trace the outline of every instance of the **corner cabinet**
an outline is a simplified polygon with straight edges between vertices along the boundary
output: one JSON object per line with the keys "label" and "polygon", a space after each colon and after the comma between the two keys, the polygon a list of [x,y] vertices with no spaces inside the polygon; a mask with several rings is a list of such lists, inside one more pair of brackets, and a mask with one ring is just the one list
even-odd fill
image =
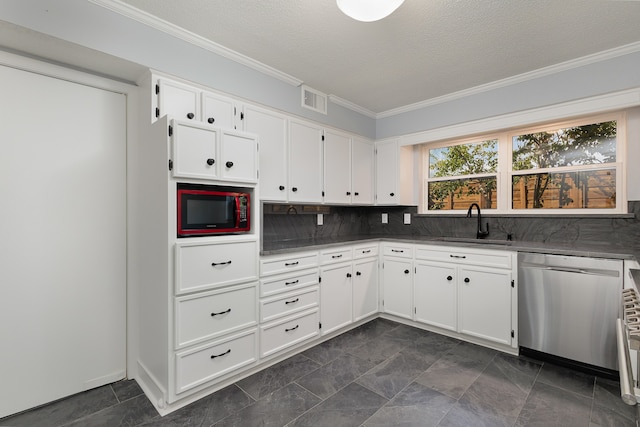
{"label": "corner cabinet", "polygon": [[383,243],[382,248],[382,311],[389,314],[408,319],[413,319],[413,247],[410,245],[406,245],[387,243]]}
{"label": "corner cabinet", "polygon": [[322,149],[323,135],[323,129],[313,123],[294,120],[289,120],[289,150],[288,165],[289,175],[288,202],[322,203],[322,163],[323,153]]}
{"label": "corner cabinet", "polygon": [[375,146],[376,148],[375,160],[376,168],[376,199],[375,201],[377,205],[415,205],[418,203],[414,199],[413,191],[414,173],[413,146],[401,147],[398,140],[378,141]]}

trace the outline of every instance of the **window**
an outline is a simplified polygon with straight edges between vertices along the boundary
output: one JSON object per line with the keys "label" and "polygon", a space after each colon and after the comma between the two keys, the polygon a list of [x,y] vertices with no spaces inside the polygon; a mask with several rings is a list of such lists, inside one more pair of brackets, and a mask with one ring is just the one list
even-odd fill
{"label": "window", "polygon": [[573,213],[577,212],[602,213],[617,213],[626,212],[625,200],[621,200],[624,150],[624,122],[622,114],[618,114],[532,128],[501,132],[474,139],[428,144],[423,147],[424,177],[424,198],[423,211],[453,212],[468,209],[471,203],[477,203],[481,208],[507,213]]}

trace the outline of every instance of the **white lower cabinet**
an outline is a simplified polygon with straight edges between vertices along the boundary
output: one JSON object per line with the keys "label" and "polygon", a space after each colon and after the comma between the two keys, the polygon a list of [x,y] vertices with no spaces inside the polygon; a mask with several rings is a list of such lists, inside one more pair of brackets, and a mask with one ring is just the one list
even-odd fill
{"label": "white lower cabinet", "polygon": [[326,266],[321,268],[320,273],[322,280],[320,284],[322,334],[325,335],[350,324],[353,318],[352,309],[352,288],[353,282],[352,267],[352,263],[342,263]]}
{"label": "white lower cabinet", "polygon": [[260,357],[266,357],[306,341],[319,335],[319,321],[318,308],[281,319],[261,326],[261,336]]}
{"label": "white lower cabinet", "polygon": [[458,323],[457,272],[455,265],[437,263],[417,260],[415,264],[414,293],[415,306],[414,311],[416,321],[428,324],[456,332]]}
{"label": "white lower cabinet", "polygon": [[386,313],[413,320],[413,261],[400,258],[384,257],[383,262],[382,274],[383,290],[382,309]]}
{"label": "white lower cabinet", "polygon": [[357,321],[377,313],[379,309],[378,272],[378,258],[366,258],[353,261],[353,321]]}
{"label": "white lower cabinet", "polygon": [[511,271],[503,271],[478,267],[460,267],[459,272],[459,297],[460,317],[459,328],[461,333],[508,345],[512,343],[513,330],[511,325],[512,311],[512,289],[511,285],[512,275]]}

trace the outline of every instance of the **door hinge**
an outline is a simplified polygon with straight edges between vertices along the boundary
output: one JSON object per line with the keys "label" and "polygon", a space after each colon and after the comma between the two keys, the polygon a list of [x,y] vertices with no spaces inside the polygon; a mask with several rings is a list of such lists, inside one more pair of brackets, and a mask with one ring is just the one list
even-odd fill
{"label": "door hinge", "polygon": [[385,303],[384,305],[384,300],[382,300],[382,305],[384,308]]}
{"label": "door hinge", "polygon": [[324,141],[325,141],[325,137],[324,133],[321,137],[321,140]]}
{"label": "door hinge", "polygon": [[414,314],[417,314],[417,309],[418,308],[414,307]]}
{"label": "door hinge", "polygon": [[257,170],[256,173],[256,178],[259,179],[259,170]]}
{"label": "door hinge", "polygon": [[515,331],[513,330],[511,330],[511,337],[514,338],[515,336]]}
{"label": "door hinge", "polygon": [[168,134],[170,138],[173,134],[173,128],[174,127],[170,126],[168,128]]}
{"label": "door hinge", "polygon": [[160,90],[159,84],[156,84],[155,87],[155,94],[159,94]]}
{"label": "door hinge", "polygon": [[168,167],[169,171],[172,171],[173,167],[173,161],[170,159],[168,162]]}
{"label": "door hinge", "polygon": [[511,287],[514,288],[515,288],[515,281],[513,280],[511,280]]}
{"label": "door hinge", "polygon": [[234,111],[233,115],[236,116],[237,114],[237,110],[235,106],[234,107]]}
{"label": "door hinge", "polygon": [[325,193],[323,190],[322,192],[322,197],[326,196],[325,195]]}
{"label": "door hinge", "polygon": [[414,274],[417,274],[417,267],[414,267]]}
{"label": "door hinge", "polygon": [[155,111],[155,116],[158,118],[160,116],[160,112],[159,108],[156,108]]}
{"label": "door hinge", "polygon": [[244,118],[244,112],[241,112],[240,115],[240,120],[243,120]]}
{"label": "door hinge", "polygon": [[322,323],[320,321],[319,323],[319,329],[323,328],[322,327]]}
{"label": "door hinge", "polygon": [[319,278],[318,282],[321,283],[322,279],[320,275]]}

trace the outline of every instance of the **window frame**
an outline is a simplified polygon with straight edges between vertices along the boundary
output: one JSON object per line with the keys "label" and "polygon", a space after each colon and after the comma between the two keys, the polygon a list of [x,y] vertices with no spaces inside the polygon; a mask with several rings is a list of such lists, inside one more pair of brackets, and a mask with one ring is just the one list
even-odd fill
{"label": "window frame", "polygon": [[[421,144],[421,165],[419,213],[426,215],[458,215],[466,213],[462,210],[428,210],[428,182],[495,176],[491,173],[433,178],[429,178],[429,150],[449,146],[482,142],[487,140],[498,139],[498,165],[496,175],[497,207],[483,210],[491,214],[501,214],[513,216],[566,215],[581,216],[626,214],[628,211],[626,179],[627,129],[627,115],[625,111],[604,113],[516,127],[497,131]],[[592,124],[616,120],[616,162],[540,169],[513,170],[512,158],[513,154],[513,137],[525,134]],[[540,208],[514,209],[512,202],[513,176],[546,173],[586,171],[599,169],[615,169],[616,189],[616,208]]]}

